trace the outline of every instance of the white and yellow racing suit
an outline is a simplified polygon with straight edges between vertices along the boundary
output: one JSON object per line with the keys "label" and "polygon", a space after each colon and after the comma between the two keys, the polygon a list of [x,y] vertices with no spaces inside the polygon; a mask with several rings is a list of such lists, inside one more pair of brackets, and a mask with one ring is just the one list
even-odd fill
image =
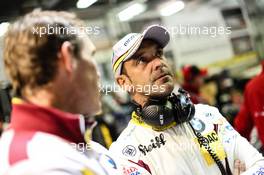
{"label": "white and yellow racing suit", "polygon": [[134,112],[131,120],[116,142],[111,145],[110,151],[116,155],[118,155],[123,159],[129,160],[140,165],[150,172],[153,175],[220,175],[221,173],[217,165],[208,152],[205,147],[199,144],[197,137],[194,132],[199,132],[205,138],[204,140],[210,147],[213,152],[220,160],[227,170],[228,166],[232,173],[234,166],[234,161],[238,159],[246,164],[246,170],[242,175],[255,175],[264,174],[264,159],[260,153],[254,148],[249,143],[246,139],[240,136],[219,112],[217,108],[206,105],[199,104],[195,106],[195,114],[190,123],[179,124],[161,131],[155,131],[148,125],[140,121]]}

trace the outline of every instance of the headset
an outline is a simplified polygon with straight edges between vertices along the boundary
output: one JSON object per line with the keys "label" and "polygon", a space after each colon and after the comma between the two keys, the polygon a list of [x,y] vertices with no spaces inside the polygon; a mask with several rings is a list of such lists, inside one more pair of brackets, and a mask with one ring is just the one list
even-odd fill
{"label": "headset", "polygon": [[153,129],[158,128],[160,129],[165,128],[169,126],[174,123],[178,124],[186,122],[189,122],[193,117],[195,112],[195,108],[192,102],[191,102],[189,94],[184,90],[180,88],[177,95],[173,93],[167,97],[161,99],[157,98],[151,98],[142,108],[137,102],[133,101],[136,107],[135,111],[140,120],[149,125],[152,126]]}

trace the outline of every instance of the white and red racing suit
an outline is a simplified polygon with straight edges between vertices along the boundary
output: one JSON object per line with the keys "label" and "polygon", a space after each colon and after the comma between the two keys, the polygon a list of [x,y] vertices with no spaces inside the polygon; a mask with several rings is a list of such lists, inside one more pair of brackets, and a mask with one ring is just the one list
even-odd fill
{"label": "white and red racing suit", "polygon": [[[84,136],[86,123],[84,118],[79,115],[75,115],[52,108],[42,107],[27,103],[20,100],[16,100],[17,101],[13,106],[10,126],[3,134],[0,141],[0,175],[114,175],[145,174],[149,174],[146,170],[135,164],[127,161],[115,159],[106,149],[97,143],[91,141],[85,142]],[[86,136],[89,137],[89,129]]]}
{"label": "white and red racing suit", "polygon": [[254,148],[249,143],[246,139],[240,136],[219,112],[217,108],[206,105],[199,104],[195,106],[195,114],[191,122],[175,125],[162,131],[155,131],[150,126],[139,120],[135,112],[132,114],[132,118],[127,127],[116,141],[110,146],[110,151],[124,159],[128,159],[132,162],[138,163],[142,165],[153,175],[194,175],[219,175],[221,174],[220,170],[206,148],[199,143],[197,137],[193,132],[199,132],[206,139],[202,140],[210,147],[213,152],[220,160],[225,169],[229,169],[233,174],[234,166],[234,161],[238,159],[246,164],[246,170],[242,175],[258,175],[264,173],[264,159],[260,153]]}

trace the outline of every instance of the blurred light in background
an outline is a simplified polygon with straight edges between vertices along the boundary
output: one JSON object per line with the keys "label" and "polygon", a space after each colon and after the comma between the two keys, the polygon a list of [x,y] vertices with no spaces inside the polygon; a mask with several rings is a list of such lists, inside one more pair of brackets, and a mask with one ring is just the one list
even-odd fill
{"label": "blurred light in background", "polygon": [[166,6],[163,6],[160,10],[160,15],[165,16],[169,16],[182,10],[183,8],[184,10],[185,5],[183,1],[172,1],[174,2],[169,2],[164,5]]}
{"label": "blurred light in background", "polygon": [[77,4],[76,5],[77,8],[86,8],[90,6],[96,2],[98,0],[78,0]]}
{"label": "blurred light in background", "polygon": [[2,22],[4,23],[0,23],[0,37],[4,35],[6,32],[8,28],[9,24],[8,22]]}
{"label": "blurred light in background", "polygon": [[118,13],[118,17],[120,21],[126,21],[143,12],[146,10],[146,5],[141,3],[135,3],[131,5],[125,9]]}

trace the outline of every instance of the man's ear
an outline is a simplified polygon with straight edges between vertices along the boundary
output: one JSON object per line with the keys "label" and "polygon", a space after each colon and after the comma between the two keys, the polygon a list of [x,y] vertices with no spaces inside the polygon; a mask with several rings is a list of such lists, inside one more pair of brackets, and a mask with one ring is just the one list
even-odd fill
{"label": "man's ear", "polygon": [[72,44],[70,42],[66,41],[62,44],[60,51],[60,57],[59,55],[61,65],[63,66],[68,73],[71,73],[73,70],[73,59]]}
{"label": "man's ear", "polygon": [[123,74],[121,75],[120,75],[116,77],[116,82],[119,83],[117,84],[121,86],[121,88],[127,91],[130,91],[130,87],[132,86],[132,83],[131,80],[128,78],[129,77]]}

